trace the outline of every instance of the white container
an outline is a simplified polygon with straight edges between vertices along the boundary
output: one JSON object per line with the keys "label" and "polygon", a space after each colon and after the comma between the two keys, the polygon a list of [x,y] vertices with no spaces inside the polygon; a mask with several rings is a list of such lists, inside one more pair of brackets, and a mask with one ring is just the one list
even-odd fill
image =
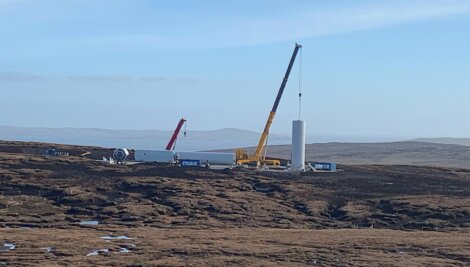
{"label": "white container", "polygon": [[293,121],[292,128],[292,169],[296,171],[305,171],[305,129],[306,124],[305,121],[297,120]]}
{"label": "white container", "polygon": [[147,162],[172,163],[174,163],[174,152],[165,150],[160,151],[148,150],[136,150],[135,152],[135,156],[134,156],[136,161]]}
{"label": "white container", "polygon": [[226,153],[206,152],[174,152],[179,155],[179,159],[184,160],[200,160],[203,165],[207,162],[210,164],[217,165],[234,165],[235,161],[235,154],[233,153]]}

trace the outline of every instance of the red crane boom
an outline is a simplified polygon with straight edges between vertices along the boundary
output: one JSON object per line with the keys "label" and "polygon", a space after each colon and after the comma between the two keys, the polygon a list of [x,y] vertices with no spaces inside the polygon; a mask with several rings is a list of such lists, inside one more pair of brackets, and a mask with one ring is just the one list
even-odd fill
{"label": "red crane boom", "polygon": [[[181,118],[170,140],[166,147],[166,150],[174,150],[176,143],[177,138],[181,129],[185,123],[187,121],[183,118]],[[186,136],[186,132],[184,132],[185,137]]]}

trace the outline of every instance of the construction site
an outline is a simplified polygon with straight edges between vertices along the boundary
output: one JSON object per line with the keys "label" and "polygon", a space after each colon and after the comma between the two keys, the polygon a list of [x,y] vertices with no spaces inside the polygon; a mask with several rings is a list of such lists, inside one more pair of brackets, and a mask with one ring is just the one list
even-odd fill
{"label": "construction site", "polygon": [[[257,145],[250,148],[236,148],[225,151],[180,151],[176,142],[190,133],[185,127],[186,118],[179,121],[166,146],[160,150],[124,148],[109,148],[25,142],[0,142],[0,242],[0,265],[19,266],[119,266],[222,266],[226,265],[281,266],[408,266],[413,265],[436,266],[462,266],[470,263],[470,171],[458,162],[450,162],[447,168],[431,162],[445,162],[442,157],[422,163],[407,161],[403,164],[362,164],[358,161],[351,164],[338,164],[330,159],[345,160],[337,154],[319,154],[319,148],[306,156],[307,123],[301,117],[302,89],[299,84],[299,116],[292,121],[292,143],[285,151],[278,147],[269,148],[269,134],[293,66],[302,46],[296,43],[292,55]],[[352,154],[345,159],[360,160],[358,156]],[[446,149],[430,147],[442,152]]]}
{"label": "construction site", "polygon": [[[180,151],[176,149],[177,140],[180,135],[187,136],[186,124],[187,120],[183,118],[180,119],[164,150],[132,150],[131,152],[126,148],[117,148],[109,158],[103,157],[103,162],[122,164],[155,163],[174,165],[182,167],[200,167],[216,169],[249,168],[267,171],[277,171],[294,173],[298,173],[308,171],[325,171],[332,172],[336,171],[336,164],[332,162],[305,162],[305,155],[306,133],[306,122],[301,119],[302,89],[301,72],[302,68],[301,64],[302,60],[299,61],[299,74],[298,96],[299,100],[298,109],[298,119],[292,122],[292,150],[290,159],[282,158],[271,158],[267,157],[269,135],[271,126],[274,120],[290,75],[299,51],[301,56],[302,45],[296,43],[293,52],[273,105],[254,152],[248,153],[245,149],[239,148],[232,152],[225,153],[215,152]],[[50,155],[56,152],[54,150],[48,149]]]}
{"label": "construction site", "polygon": [[0,253],[0,263],[15,266],[45,265],[102,266],[176,266],[199,265],[313,266],[380,265],[431,265],[462,266],[470,261],[469,229],[470,225],[470,174],[469,169],[397,165],[340,165],[340,172],[307,172],[295,174],[289,172],[261,171],[254,168],[217,169],[194,167],[187,167],[158,163],[126,164],[106,164],[80,155],[88,151],[97,156],[112,154],[113,149],[56,145],[56,149],[70,153],[68,157],[53,157],[23,153],[43,150],[51,144],[11,142],[1,142],[0,147],[0,213],[0,234],[4,243]]}

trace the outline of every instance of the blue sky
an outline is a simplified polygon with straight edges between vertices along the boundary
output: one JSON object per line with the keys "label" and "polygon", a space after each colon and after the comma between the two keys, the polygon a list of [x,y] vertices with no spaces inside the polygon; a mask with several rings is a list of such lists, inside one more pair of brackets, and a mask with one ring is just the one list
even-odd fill
{"label": "blue sky", "polygon": [[[309,123],[309,135],[409,137],[470,137],[470,106],[467,102],[470,97],[470,1],[459,0],[313,1],[218,1],[30,0],[0,0],[0,93],[3,101],[0,107],[0,125],[47,127],[81,127],[123,129],[172,129],[180,117],[187,117],[189,129],[240,128],[261,132],[277,92],[295,43],[302,43],[303,93],[303,118]],[[271,131],[282,134],[290,133],[291,121],[297,118],[298,68],[296,63]]]}

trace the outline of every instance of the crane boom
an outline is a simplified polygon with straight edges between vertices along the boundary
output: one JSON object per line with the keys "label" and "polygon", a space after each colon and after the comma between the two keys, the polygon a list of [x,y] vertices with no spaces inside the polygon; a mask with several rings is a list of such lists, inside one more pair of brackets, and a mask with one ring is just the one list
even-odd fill
{"label": "crane boom", "polygon": [[261,136],[256,150],[254,156],[255,159],[260,159],[261,154],[265,145],[269,131],[277,110],[279,104],[282,96],[290,74],[291,70],[296,58],[298,51],[302,46],[299,44],[295,44],[295,48],[293,52],[292,56],[279,90],[273,106],[268,118],[264,129]]}
{"label": "crane boom", "polygon": [[[186,121],[184,118],[181,118],[176,128],[171,137],[169,142],[166,147],[166,150],[173,150],[175,146],[178,135],[181,129]],[[186,133],[185,134],[186,136]]]}

